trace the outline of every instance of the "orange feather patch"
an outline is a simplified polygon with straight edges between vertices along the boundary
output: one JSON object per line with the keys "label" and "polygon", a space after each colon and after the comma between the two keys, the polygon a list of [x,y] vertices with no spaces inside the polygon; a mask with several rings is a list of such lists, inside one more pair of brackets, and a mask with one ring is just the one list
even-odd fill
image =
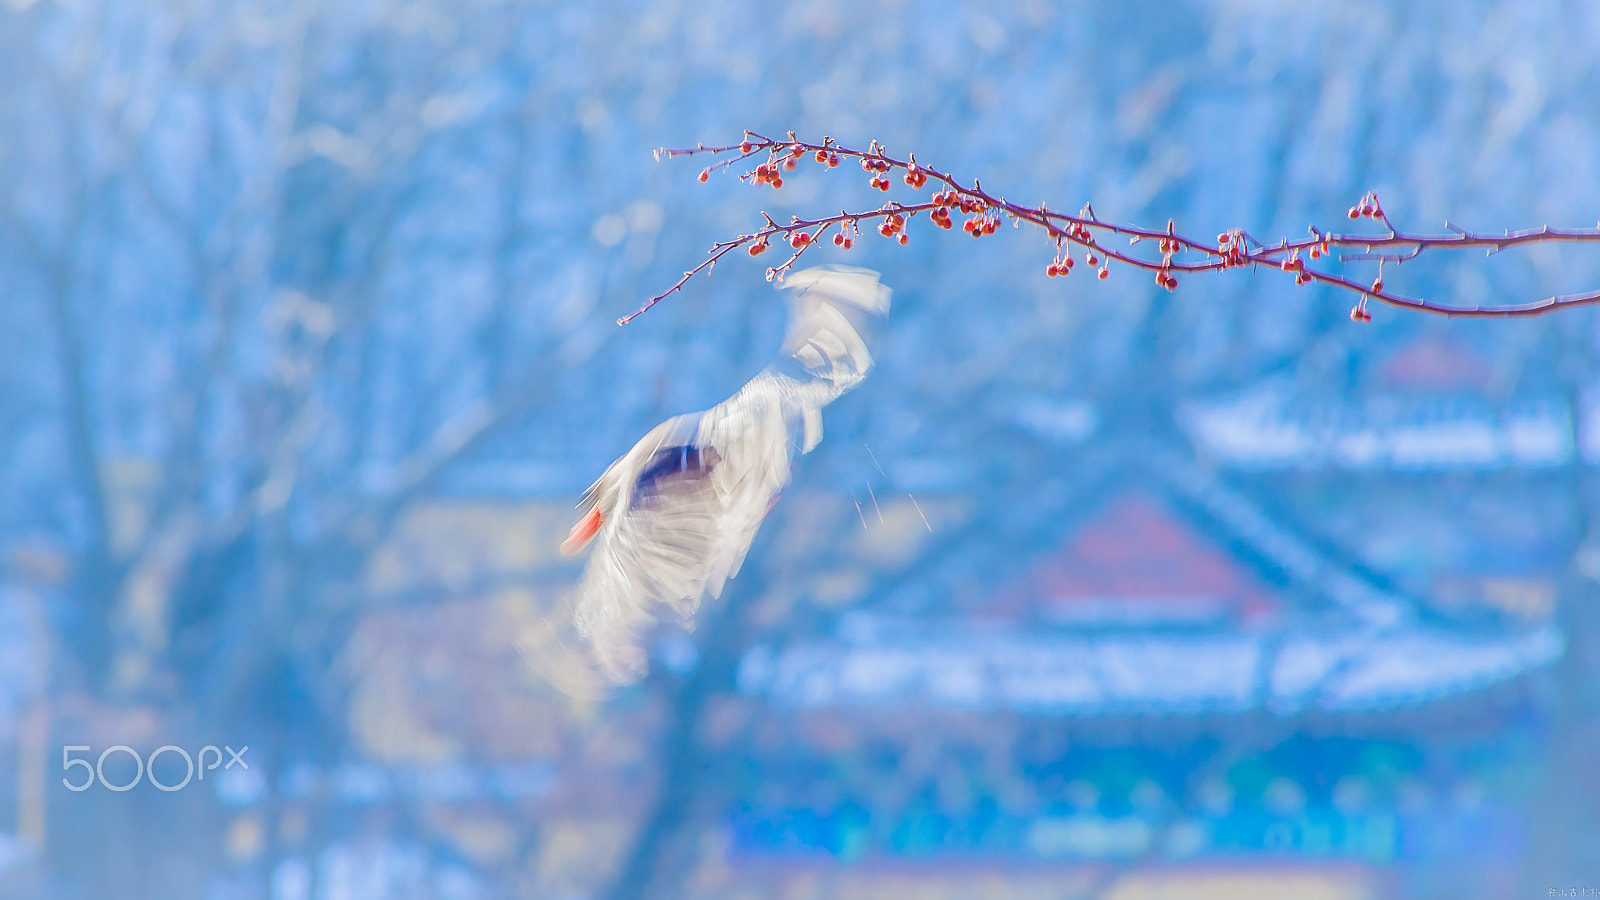
{"label": "orange feather patch", "polygon": [[589,511],[571,530],[560,548],[562,555],[572,555],[577,553],[596,535],[603,523],[605,518],[597,506]]}

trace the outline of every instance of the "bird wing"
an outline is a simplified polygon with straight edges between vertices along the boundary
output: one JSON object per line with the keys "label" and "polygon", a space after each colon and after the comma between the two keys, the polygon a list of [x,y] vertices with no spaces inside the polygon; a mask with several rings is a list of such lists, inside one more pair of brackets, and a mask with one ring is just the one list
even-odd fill
{"label": "bird wing", "polygon": [[607,470],[589,491],[586,511],[562,550],[571,553],[592,538],[596,545],[574,597],[576,624],[589,640],[604,673],[614,681],[634,680],[644,672],[645,655],[636,640],[664,605],[687,628],[704,594],[719,598],[726,581],[737,574],[757,530],[790,477],[792,457],[812,449],[821,436],[820,408],[862,379],[872,363],[860,331],[862,313],[879,317],[887,311],[888,292],[868,270],[808,270],[791,276],[788,287],[796,288],[784,350],[789,364],[769,366],[732,397],[709,410],[664,421]]}
{"label": "bird wing", "polygon": [[580,632],[588,638],[606,675],[619,682],[641,676],[645,659],[636,637],[665,611],[688,628],[703,596],[719,597],[727,580],[736,575],[758,528],[787,480],[789,470],[789,433],[776,400],[765,404],[745,401],[730,409],[727,403],[701,414],[700,437],[693,443],[651,443],[646,452],[630,453],[623,471],[637,474],[610,514],[603,514],[592,554],[576,593],[575,615]]}
{"label": "bird wing", "polygon": [[705,582],[705,559],[710,555],[722,509],[715,492],[708,490],[711,472],[719,461],[714,450],[691,445],[693,417],[679,417],[660,425],[608,469],[591,493],[611,487],[612,495],[597,499],[578,527],[593,530],[595,546],[574,597],[574,613],[579,632],[589,640],[604,673],[614,680],[628,680],[642,673],[645,655],[634,643],[637,632],[654,620],[657,603],[671,607],[681,620],[691,615]]}

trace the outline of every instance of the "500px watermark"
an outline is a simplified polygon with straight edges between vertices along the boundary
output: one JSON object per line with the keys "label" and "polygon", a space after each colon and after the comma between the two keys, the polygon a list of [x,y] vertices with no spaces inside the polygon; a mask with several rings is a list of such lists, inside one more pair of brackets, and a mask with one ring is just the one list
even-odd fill
{"label": "500px watermark", "polygon": [[[68,790],[78,792],[85,791],[97,782],[106,789],[117,792],[130,790],[146,777],[159,790],[171,792],[183,789],[198,773],[198,780],[203,782],[206,772],[215,770],[220,766],[225,771],[237,765],[248,771],[249,766],[243,758],[248,746],[235,751],[226,745],[221,749],[213,745],[206,745],[197,752],[198,764],[188,751],[175,745],[164,745],[151,752],[148,757],[142,757],[138,751],[126,745],[114,745],[103,750],[93,765],[87,758],[74,758],[73,753],[92,751],[89,745],[69,745],[63,747],[63,771],[70,774],[61,780]],[[107,779],[105,771],[108,758],[117,753],[126,754],[136,766],[133,778],[119,784]],[[183,761],[185,774],[182,782],[164,783],[156,777],[155,762],[164,755],[175,755]],[[82,780],[75,783],[70,775],[76,767],[83,767]],[[223,763],[223,750],[230,757]],[[213,755],[208,766],[208,753]]]}

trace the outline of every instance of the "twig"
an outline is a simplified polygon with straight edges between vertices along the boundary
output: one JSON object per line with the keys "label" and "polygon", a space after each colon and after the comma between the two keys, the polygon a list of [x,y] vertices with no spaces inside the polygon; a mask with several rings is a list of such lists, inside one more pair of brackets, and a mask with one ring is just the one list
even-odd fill
{"label": "twig", "polygon": [[[1097,217],[1087,203],[1076,216],[1010,202],[984,190],[975,179],[968,188],[949,173],[921,165],[912,153],[904,160],[889,156],[875,140],[864,151],[845,147],[826,137],[819,143],[798,140],[792,132],[778,140],[748,131],[736,145],[656,150],[656,157],[734,154],[700,171],[699,180],[755,156],[766,160],[739,177],[749,183],[782,188],[784,172],[792,172],[808,158],[828,169],[854,159],[870,174],[870,187],[888,192],[891,172],[902,173],[900,180],[915,191],[932,183],[939,188],[927,202],[887,202],[880,206],[816,219],[795,218],[783,225],[762,213],[766,225],[754,232],[712,245],[709,258],[688,272],[667,290],[646,300],[635,312],[617,321],[624,325],[676,291],[736,247],[747,247],[751,255],[763,253],[774,239],[787,242],[794,252],[783,264],[767,269],[767,280],[779,280],[830,230],[835,244],[850,250],[862,222],[879,220],[878,233],[901,244],[909,243],[908,222],[926,211],[931,222],[946,231],[953,227],[953,210],[967,216],[962,229],[974,238],[995,234],[1003,218],[1041,228],[1057,245],[1056,257],[1045,267],[1048,277],[1066,276],[1075,264],[1071,252],[1077,247],[1102,281],[1108,278],[1110,261],[1154,273],[1156,282],[1170,291],[1178,286],[1177,275],[1266,266],[1293,275],[1298,285],[1318,283],[1354,293],[1359,299],[1350,316],[1357,321],[1370,321],[1365,304],[1370,298],[1403,309],[1451,317],[1486,318],[1524,317],[1600,302],[1600,289],[1553,296],[1519,304],[1459,307],[1403,296],[1385,288],[1381,276],[1370,284],[1308,263],[1322,260],[1344,262],[1371,261],[1401,263],[1430,250],[1480,248],[1491,254],[1534,243],[1565,242],[1600,243],[1600,229],[1564,229],[1545,226],[1496,235],[1468,232],[1446,221],[1447,234],[1404,233],[1396,229],[1374,193],[1369,192],[1347,211],[1350,220],[1371,219],[1385,226],[1386,234],[1342,234],[1310,228],[1310,238],[1265,245],[1240,228],[1222,232],[1213,243],[1180,235],[1171,221],[1161,230],[1109,223]],[[1158,257],[1110,247],[1107,237],[1127,237],[1130,249],[1147,240],[1155,242]]]}

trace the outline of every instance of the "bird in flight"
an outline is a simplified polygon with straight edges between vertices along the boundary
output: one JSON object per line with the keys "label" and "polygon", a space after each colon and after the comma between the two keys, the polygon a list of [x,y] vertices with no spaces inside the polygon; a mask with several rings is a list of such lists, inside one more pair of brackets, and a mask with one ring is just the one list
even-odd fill
{"label": "bird in flight", "polygon": [[572,599],[576,629],[588,642],[603,675],[616,684],[636,681],[646,669],[646,654],[639,644],[642,633],[666,613],[688,628],[703,596],[719,597],[726,581],[737,574],[755,533],[789,479],[793,459],[814,449],[822,436],[821,409],[861,382],[873,365],[863,332],[888,314],[891,293],[869,269],[819,266],[789,275],[783,284],[790,307],[787,332],[779,357],[726,400],[707,410],[676,416],[655,427],[601,475],[579,503],[580,518],[560,548],[568,556],[595,545]]}

